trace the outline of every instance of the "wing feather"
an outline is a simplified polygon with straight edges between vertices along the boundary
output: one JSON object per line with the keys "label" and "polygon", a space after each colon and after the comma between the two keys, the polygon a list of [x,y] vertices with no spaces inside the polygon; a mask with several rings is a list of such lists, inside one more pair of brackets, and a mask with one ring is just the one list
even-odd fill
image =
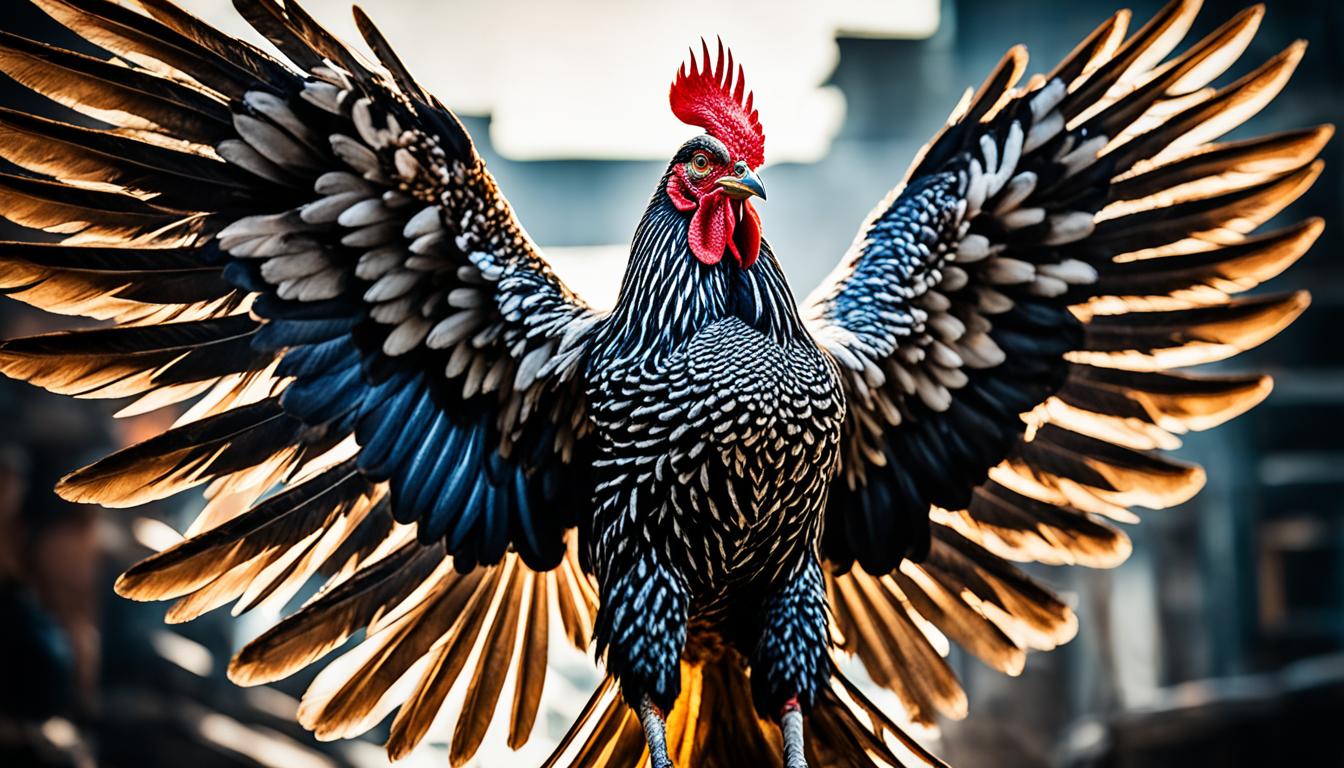
{"label": "wing feather", "polygon": [[106,57],[0,33],[0,73],[78,113],[54,119],[0,106],[0,156],[20,170],[0,177],[0,217],[47,234],[0,246],[0,290],[41,308],[114,321],[105,327],[0,342],[0,372],[75,397],[137,398],[120,412],[137,413],[195,399],[172,428],[67,476],[57,490],[71,500],[128,507],[205,485],[208,504],[183,541],[129,569],[116,588],[134,599],[174,600],[167,619],[182,622],[232,602],[234,612],[287,603],[311,580],[321,583],[317,597],[245,648],[229,667],[231,677],[248,685],[280,679],[364,636],[319,675],[304,700],[300,719],[324,738],[362,733],[399,705],[398,679],[419,681],[395,722],[388,750],[398,756],[416,745],[459,677],[473,706],[456,714],[455,762],[474,755],[506,695],[510,746],[522,746],[534,728],[546,668],[551,595],[570,641],[587,645],[596,598],[570,547],[589,492],[587,419],[575,375],[601,317],[560,282],[523,230],[457,118],[419,86],[362,12],[356,20],[381,63],[365,62],[294,2],[238,2],[239,12],[279,49],[287,63],[221,33],[165,0],[28,0]]}
{"label": "wing feather", "polygon": [[963,707],[943,678],[912,671],[915,661],[890,648],[922,648],[908,632],[907,616],[920,615],[995,668],[1017,673],[1027,648],[1049,648],[1072,637],[1077,620],[1049,590],[1024,576],[1009,561],[1112,567],[1125,559],[1132,545],[1113,521],[1135,521],[1131,507],[1164,508],[1187,501],[1204,483],[1203,469],[1165,457],[1187,431],[1211,428],[1259,403],[1271,389],[1267,376],[1200,376],[1172,370],[1225,359],[1265,342],[1291,324],[1310,302],[1306,292],[1238,296],[1277,276],[1304,254],[1322,230],[1316,218],[1263,234],[1256,231],[1308,190],[1321,171],[1317,157],[1334,130],[1328,126],[1213,144],[1270,103],[1303,55],[1300,41],[1220,89],[1208,86],[1246,52],[1264,8],[1250,7],[1173,57],[1200,4],[1194,0],[1174,0],[1122,43],[1129,15],[1117,13],[1046,76],[1015,85],[1026,55],[1015,47],[916,161],[906,181],[873,210],[838,268],[807,302],[813,335],[840,365],[849,401],[840,481],[829,498],[822,553],[833,562],[832,606],[845,641],[877,682],[895,691],[917,717],[960,716]]}

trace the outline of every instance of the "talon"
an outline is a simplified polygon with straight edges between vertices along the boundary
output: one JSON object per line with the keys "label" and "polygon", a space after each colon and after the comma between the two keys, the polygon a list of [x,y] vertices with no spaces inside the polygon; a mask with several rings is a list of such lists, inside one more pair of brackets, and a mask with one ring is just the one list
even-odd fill
{"label": "talon", "polygon": [[796,696],[789,699],[781,709],[780,720],[780,726],[783,738],[784,764],[785,768],[807,768],[804,745],[803,715]]}
{"label": "talon", "polygon": [[640,705],[638,709],[640,720],[644,730],[649,753],[651,768],[674,768],[667,751],[664,715],[660,708],[645,694],[641,698]]}

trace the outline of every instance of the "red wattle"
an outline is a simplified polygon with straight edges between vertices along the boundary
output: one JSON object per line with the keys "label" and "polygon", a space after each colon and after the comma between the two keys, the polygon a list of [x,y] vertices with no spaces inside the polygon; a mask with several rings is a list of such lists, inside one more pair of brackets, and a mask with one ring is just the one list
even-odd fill
{"label": "red wattle", "polygon": [[[752,266],[758,257],[761,240],[760,218],[749,201],[732,199],[720,189],[715,188],[697,200],[694,191],[680,175],[674,174],[667,185],[667,192],[674,206],[681,211],[693,211],[688,232],[689,245],[696,258],[706,265],[718,264],[727,250],[745,268]],[[736,208],[741,205],[741,218]]]}
{"label": "red wattle", "polygon": [[743,209],[743,216],[734,226],[729,246],[743,268],[748,268],[752,266],[758,257],[761,243],[761,227],[758,215],[749,201],[743,200],[741,204]]}
{"label": "red wattle", "polygon": [[703,264],[712,265],[720,261],[728,244],[734,228],[733,214],[728,199],[716,190],[700,199],[698,208],[692,216],[689,231],[689,243],[693,253]]}

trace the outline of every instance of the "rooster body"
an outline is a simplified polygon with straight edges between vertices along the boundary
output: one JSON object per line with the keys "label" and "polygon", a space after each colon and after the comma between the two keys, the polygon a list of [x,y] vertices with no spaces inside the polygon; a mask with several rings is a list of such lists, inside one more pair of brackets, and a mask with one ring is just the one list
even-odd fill
{"label": "rooster body", "polygon": [[1203,471],[1164,456],[1186,431],[1212,428],[1268,395],[1266,376],[1201,376],[1173,369],[1224,359],[1274,336],[1307,306],[1306,294],[1237,296],[1289,267],[1322,231],[1318,219],[1262,234],[1255,231],[1313,183],[1329,126],[1227,143],[1217,139],[1271,101],[1303,53],[1298,43],[1226,86],[1210,86],[1245,50],[1264,10],[1255,6],[1174,56],[1199,2],[1177,0],[1130,35],[1127,11],[1109,18],[1049,73],[1024,79],[1026,52],[1014,48],[956,110],[894,190],[872,210],[834,273],[806,301],[796,303],[755,213],[766,139],[741,69],[722,46],[681,67],[668,95],[674,116],[702,131],[675,151],[635,232],[620,295],[612,310],[591,308],[551,271],[453,114],[421,87],[362,11],[355,18],[378,63],[357,56],[293,2],[236,0],[238,10],[289,62],[222,34],[165,0],[30,0],[110,56],[103,59],[0,33],[0,73],[110,127],[90,128],[0,108],[0,155],[25,173],[0,176],[0,215],[45,234],[0,246],[0,291],[48,310],[112,321],[105,327],[0,342],[0,372],[75,397],[133,398],[123,415],[183,404],[173,428],[68,475],[56,490],[70,500],[130,507],[203,485],[207,504],[183,540],[128,569],[116,586],[129,599],[175,600],[168,618],[182,622],[225,604],[283,606],[315,579],[321,590],[235,656],[228,674],[241,685],[277,681],[340,649],[306,693],[298,718],[322,739],[359,735],[393,712],[388,753],[403,757],[439,722],[452,723],[451,761],[468,762],[499,719],[513,749],[527,743],[541,705],[553,622],[576,648],[595,647],[608,672],[548,764],[769,765],[941,764],[864,696],[833,660],[853,655],[919,724],[966,714],[966,697],[939,649],[949,639],[1006,674],[1074,635],[1072,609],[1012,561],[1111,567],[1128,555],[1130,508],[1179,505],[1201,487]]}
{"label": "rooster body", "polygon": [[810,696],[828,680],[825,599],[817,556],[826,490],[835,471],[844,403],[837,370],[806,332],[777,261],[766,246],[750,270],[734,265],[707,267],[693,259],[686,244],[685,221],[659,187],[637,234],[622,297],[595,341],[586,379],[597,435],[595,514],[589,552],[603,597],[597,632],[598,649],[607,648],[608,667],[624,681],[632,673],[626,696],[636,702],[647,691],[658,706],[670,709],[680,686],[679,660],[687,623],[732,643],[748,658],[778,646],[784,658],[768,658],[790,682],[758,704],[762,712],[776,711],[795,695]]}

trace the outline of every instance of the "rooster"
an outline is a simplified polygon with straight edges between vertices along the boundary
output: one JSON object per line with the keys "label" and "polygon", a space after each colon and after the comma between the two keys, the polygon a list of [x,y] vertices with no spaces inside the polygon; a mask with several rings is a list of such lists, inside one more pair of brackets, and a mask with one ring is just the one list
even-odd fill
{"label": "rooster", "polygon": [[1163,456],[1186,431],[1210,428],[1256,405],[1271,388],[1266,376],[1203,376],[1171,370],[1227,358],[1274,336],[1307,306],[1304,292],[1237,297],[1300,258],[1321,231],[1320,220],[1254,233],[1314,182],[1329,126],[1214,144],[1273,99],[1303,55],[1299,42],[1223,88],[1209,87],[1246,49],[1264,11],[1254,6],[1174,56],[1200,4],[1176,0],[1131,35],[1127,11],[1110,17],[1048,73],[1024,78],[1026,51],[1017,47],[964,99],[896,188],[871,211],[833,275],[804,302],[796,302],[753,206],[764,201],[765,132],[732,52],[705,44],[677,72],[669,93],[673,115],[699,130],[673,154],[635,231],[618,300],[610,311],[590,307],[548,267],[453,114],[416,82],[362,11],[354,17],[377,62],[353,53],[294,2],[237,0],[237,9],[288,61],[226,36],[165,0],[29,0],[108,57],[0,34],[0,71],[35,92],[108,125],[101,129],[0,109],[0,155],[28,173],[0,176],[0,214],[17,224],[54,234],[0,247],[0,285],[11,297],[52,311],[110,321],[96,328],[9,340],[0,347],[3,373],[78,398],[130,398],[123,415],[181,405],[172,428],[66,476],[56,490],[68,500],[126,508],[203,486],[207,503],[183,540],[128,569],[115,588],[131,600],[174,600],[167,619],[182,622],[225,604],[286,606],[307,583],[321,589],[233,658],[228,675],[244,686],[279,680],[342,648],[307,690],[298,717],[322,739],[356,736],[394,711],[387,749],[397,759],[421,741],[447,701],[453,765],[471,760],[497,718],[513,749],[529,740],[545,683],[552,622],[579,649],[594,647],[607,673],[549,764],[836,766],[939,762],[866,698],[835,663],[853,655],[917,724],[966,713],[967,699],[938,648],[946,636],[1001,672],[1020,672],[1027,651],[1065,643],[1077,629],[1071,608],[1009,561],[1112,567],[1127,557],[1129,508],[1178,505],[1201,487],[1202,470]]}

